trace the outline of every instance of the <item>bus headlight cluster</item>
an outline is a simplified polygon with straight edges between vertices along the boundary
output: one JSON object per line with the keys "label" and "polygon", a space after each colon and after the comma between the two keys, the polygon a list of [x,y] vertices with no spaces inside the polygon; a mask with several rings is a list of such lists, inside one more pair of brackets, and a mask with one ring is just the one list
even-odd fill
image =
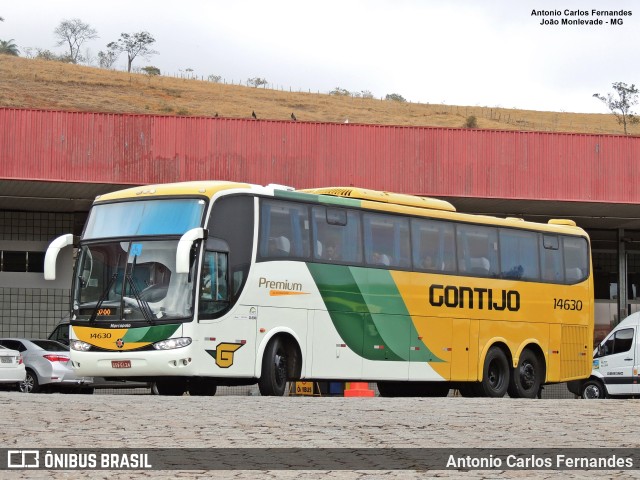
{"label": "bus headlight cluster", "polygon": [[153,344],[153,347],[158,350],[167,350],[179,348],[188,346],[192,343],[192,339],[188,337],[182,337],[178,338],[173,338],[157,342]]}
{"label": "bus headlight cluster", "polygon": [[70,347],[72,350],[81,351],[88,351],[91,349],[91,345],[85,342],[78,340],[70,340]]}

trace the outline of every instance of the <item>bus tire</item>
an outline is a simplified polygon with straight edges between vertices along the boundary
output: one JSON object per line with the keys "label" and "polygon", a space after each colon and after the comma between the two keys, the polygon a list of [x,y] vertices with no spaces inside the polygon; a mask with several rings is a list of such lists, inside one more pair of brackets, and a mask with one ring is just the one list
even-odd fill
{"label": "bus tire", "polygon": [[606,390],[603,384],[600,380],[594,379],[590,379],[584,383],[581,389],[581,399],[602,399],[606,398]]}
{"label": "bus tire", "polygon": [[495,398],[503,397],[507,392],[510,380],[510,366],[506,355],[502,349],[496,346],[490,348],[486,356],[483,369],[483,378],[480,384],[481,386],[480,390],[485,396]]}
{"label": "bus tire", "polygon": [[187,384],[185,379],[172,379],[168,380],[159,380],[155,382],[155,385],[158,395],[169,396],[182,396],[187,390]]}
{"label": "bus tire", "polygon": [[263,357],[262,364],[262,373],[258,383],[259,390],[262,396],[283,396],[286,390],[287,380],[287,362],[286,347],[284,342],[281,338],[276,336],[268,344]]}
{"label": "bus tire", "polygon": [[531,349],[525,349],[521,354],[517,366],[512,373],[508,391],[511,398],[536,398],[544,379],[544,369],[538,356]]}
{"label": "bus tire", "polygon": [[217,383],[213,379],[201,378],[192,378],[189,383],[189,392],[190,396],[214,396],[217,391]]}

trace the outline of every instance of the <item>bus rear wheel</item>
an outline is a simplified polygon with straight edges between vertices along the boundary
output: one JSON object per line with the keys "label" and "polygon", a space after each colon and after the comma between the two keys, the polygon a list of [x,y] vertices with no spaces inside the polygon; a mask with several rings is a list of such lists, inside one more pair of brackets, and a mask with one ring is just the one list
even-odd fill
{"label": "bus rear wheel", "polygon": [[529,349],[525,349],[521,354],[517,366],[512,374],[509,386],[509,396],[513,398],[536,398],[544,379],[544,370],[538,357],[534,352]]}
{"label": "bus rear wheel", "polygon": [[494,346],[490,348],[485,359],[483,371],[483,378],[480,384],[481,389],[485,396],[494,398],[503,397],[507,392],[510,380],[510,366],[506,355],[502,349]]}
{"label": "bus rear wheel", "polygon": [[285,392],[288,378],[287,375],[287,357],[286,346],[283,340],[279,337],[275,337],[268,344],[263,357],[262,366],[262,373],[258,383],[259,390],[262,396],[283,396]]}

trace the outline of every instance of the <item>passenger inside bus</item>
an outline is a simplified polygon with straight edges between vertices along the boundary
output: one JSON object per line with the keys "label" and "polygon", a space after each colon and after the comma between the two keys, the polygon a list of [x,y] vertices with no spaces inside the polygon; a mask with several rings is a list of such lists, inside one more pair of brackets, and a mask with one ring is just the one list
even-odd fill
{"label": "passenger inside bus", "polygon": [[333,261],[334,260],[339,260],[339,255],[336,248],[335,244],[331,243],[327,245],[325,259]]}
{"label": "passenger inside bus", "polygon": [[269,256],[275,256],[273,257],[284,256],[289,256],[290,252],[290,242],[287,238],[283,236],[272,238],[269,239]]}

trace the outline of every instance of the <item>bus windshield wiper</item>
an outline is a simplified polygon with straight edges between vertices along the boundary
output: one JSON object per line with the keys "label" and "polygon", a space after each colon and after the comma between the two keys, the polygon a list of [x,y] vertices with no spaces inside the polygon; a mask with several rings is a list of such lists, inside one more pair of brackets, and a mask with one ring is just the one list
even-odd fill
{"label": "bus windshield wiper", "polygon": [[130,290],[138,304],[138,306],[143,316],[148,323],[154,325],[153,313],[147,301],[141,298],[140,292],[131,274],[126,274],[125,277],[130,286]]}
{"label": "bus windshield wiper", "polygon": [[117,270],[111,277],[105,288],[101,294],[95,306],[91,316],[88,323],[92,323],[95,321],[98,312],[102,304],[106,298],[118,275]]}

